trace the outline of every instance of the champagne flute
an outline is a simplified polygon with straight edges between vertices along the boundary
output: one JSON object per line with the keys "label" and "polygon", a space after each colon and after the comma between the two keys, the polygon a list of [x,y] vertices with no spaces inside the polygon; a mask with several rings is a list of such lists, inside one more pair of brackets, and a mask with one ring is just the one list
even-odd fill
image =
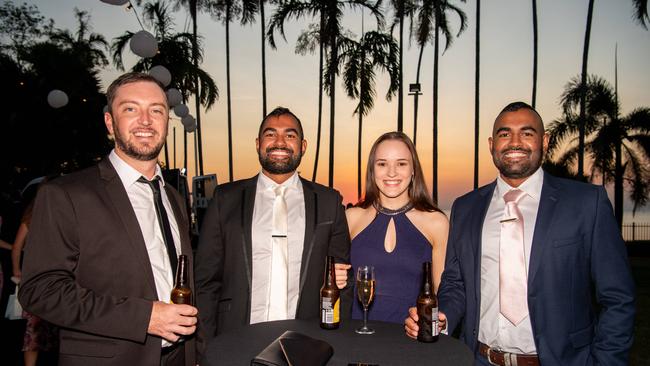
{"label": "champagne flute", "polygon": [[363,326],[355,330],[356,333],[361,334],[373,334],[376,332],[367,326],[367,316],[368,308],[374,297],[375,289],[375,285],[374,266],[361,266],[357,268],[356,279],[357,295],[363,307]]}

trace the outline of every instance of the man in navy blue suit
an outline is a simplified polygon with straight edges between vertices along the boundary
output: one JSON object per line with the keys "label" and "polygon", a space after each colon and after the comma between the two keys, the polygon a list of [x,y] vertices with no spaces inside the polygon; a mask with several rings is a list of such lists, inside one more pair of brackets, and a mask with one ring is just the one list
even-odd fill
{"label": "man in navy blue suit", "polygon": [[[625,247],[604,187],[554,177],[544,172],[540,167],[548,145],[548,136],[544,131],[542,119],[532,107],[522,102],[514,102],[505,107],[496,118],[489,147],[499,175],[495,181],[457,199],[453,204],[445,268],[438,291],[440,324],[451,332],[460,324],[462,340],[476,353],[476,365],[627,365],[633,336],[635,305],[635,287],[630,271]],[[413,307],[405,323],[406,332],[411,338],[417,335],[417,315]],[[514,223],[519,225],[519,246],[505,246],[513,237],[503,238]],[[509,258],[516,250],[522,253],[514,266]],[[508,203],[511,190],[520,193],[514,203]],[[517,273],[522,273],[519,286],[516,281]],[[514,204],[518,209],[508,209]]]}

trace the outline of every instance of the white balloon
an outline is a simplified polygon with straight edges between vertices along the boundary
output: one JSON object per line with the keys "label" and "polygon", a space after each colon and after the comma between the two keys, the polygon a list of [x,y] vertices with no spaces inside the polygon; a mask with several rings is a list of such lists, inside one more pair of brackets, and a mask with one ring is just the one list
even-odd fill
{"label": "white balloon", "polygon": [[133,35],[130,40],[130,47],[134,54],[144,58],[149,58],[155,56],[158,50],[158,46],[156,38],[150,33],[146,31],[142,30]]}
{"label": "white balloon", "polygon": [[149,70],[149,74],[162,83],[165,87],[168,86],[171,81],[171,74],[167,68],[161,65],[158,65],[153,67]]}
{"label": "white balloon", "polygon": [[60,108],[68,104],[69,99],[66,93],[60,90],[56,89],[54,89],[48,94],[47,99],[49,105],[53,108]]}
{"label": "white balloon", "polygon": [[113,5],[120,5],[118,6],[124,5],[130,1],[128,0],[99,0],[102,2]]}
{"label": "white balloon", "polygon": [[186,105],[182,104],[179,104],[173,108],[174,112],[178,117],[182,118],[188,115],[189,113],[189,109]]}
{"label": "white balloon", "polygon": [[182,101],[182,95],[180,91],[175,88],[171,88],[166,91],[169,107],[173,107],[180,104]]}
{"label": "white balloon", "polygon": [[196,124],[196,120],[195,119],[192,115],[189,114],[184,117],[181,118],[181,122],[183,125],[184,126],[189,126],[193,124],[195,125]]}

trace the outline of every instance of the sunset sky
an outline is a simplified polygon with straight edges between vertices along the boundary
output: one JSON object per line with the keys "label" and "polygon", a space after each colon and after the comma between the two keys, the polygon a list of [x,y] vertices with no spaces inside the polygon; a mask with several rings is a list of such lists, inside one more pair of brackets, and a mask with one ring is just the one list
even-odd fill
{"label": "sunset sky", "polygon": [[[490,182],[497,176],[486,144],[494,118],[502,107],[514,100],[530,102],[532,86],[532,13],[530,1],[512,0],[492,0],[481,4],[480,185]],[[454,198],[472,189],[474,118],[474,57],[476,14],[474,1],[455,1],[468,15],[468,27],[441,58],[439,89],[439,189],[440,207],[449,209]],[[647,66],[650,59],[650,33],[632,20],[632,2],[627,0],[595,2],[588,70],[614,83],[614,48],[618,43],[618,83],[622,114],[637,107],[650,106],[650,74]],[[538,1],[539,58],[537,108],[546,123],[560,117],[559,98],[566,83],[580,72],[588,1]],[[260,23],[243,27],[234,22],[231,26],[231,73],[235,179],[250,177],[259,171],[254,141],[262,115],[261,94]],[[269,110],[280,104],[293,110],[303,121],[308,148],[299,171],[304,177],[311,178],[315,156],[318,91],[318,56],[301,56],[294,53],[295,42],[301,30],[316,20],[286,23],[287,43],[278,36],[278,50],[267,49],[267,81]],[[205,173],[217,173],[219,183],[229,180],[227,166],[225,33],[223,24],[202,13],[198,22],[205,50],[203,67],[215,80],[222,96],[212,109],[202,114]],[[140,28],[133,12],[95,0],[30,0],[46,17],[54,19],[57,28],[76,29],[73,8],[90,11],[94,32],[103,34],[109,43],[127,30],[137,32]],[[344,194],[344,202],[356,201],[356,165],[357,117],[352,115],[356,103],[346,97],[338,78],[336,107],[335,187]],[[432,137],[432,80],[433,46],[425,48],[421,79],[423,95],[420,99],[417,146],[428,184],[431,185]],[[363,142],[364,166],[372,142],[384,132],[396,129],[397,97],[390,103],[384,99],[388,82],[387,75],[378,73],[376,106],[364,120]],[[408,84],[415,81],[418,50],[414,41],[404,54],[405,105],[404,110],[405,132],[413,136],[413,98],[407,95]],[[327,185],[329,128],[329,101],[325,98],[322,141],[317,181]],[[347,11],[344,21],[345,26],[357,35],[361,35],[361,12]],[[182,163],[182,127],[178,119],[172,119],[171,126],[176,126],[177,166]],[[178,30],[192,30],[189,16],[182,10],[173,15]],[[103,87],[107,86],[120,72],[111,66],[101,72]],[[136,56],[128,55],[125,65],[128,69],[136,63]],[[193,154],[189,159],[189,176],[195,175]],[[375,27],[366,13],[365,31]],[[458,30],[458,18],[452,18],[453,32]],[[391,11],[384,4],[388,24]],[[274,8],[267,5],[267,20]],[[170,126],[170,154],[173,144]]]}

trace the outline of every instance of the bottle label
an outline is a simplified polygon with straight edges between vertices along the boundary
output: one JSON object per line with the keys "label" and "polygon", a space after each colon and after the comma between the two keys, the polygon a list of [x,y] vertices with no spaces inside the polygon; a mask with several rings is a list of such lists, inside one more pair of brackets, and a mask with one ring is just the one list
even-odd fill
{"label": "bottle label", "polygon": [[339,322],[340,312],[340,299],[337,299],[335,303],[332,303],[332,299],[327,297],[323,297],[321,304],[321,322],[327,324],[334,324]]}
{"label": "bottle label", "polygon": [[436,336],[438,336],[440,332],[439,328],[438,307],[434,307],[433,309],[432,307],[431,326],[431,335],[435,337]]}

